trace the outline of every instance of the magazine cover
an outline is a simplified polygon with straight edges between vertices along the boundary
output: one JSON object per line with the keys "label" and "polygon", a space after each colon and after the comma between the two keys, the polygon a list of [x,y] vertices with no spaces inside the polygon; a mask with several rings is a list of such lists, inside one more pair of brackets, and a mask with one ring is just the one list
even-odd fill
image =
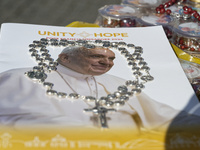
{"label": "magazine cover", "polygon": [[22,150],[27,149],[79,149],[83,150],[108,149],[120,150],[127,149],[135,150],[144,149],[176,149],[199,148],[198,128],[200,111],[199,108],[199,101],[196,96],[193,89],[169,43],[161,26],[138,28],[73,28],[25,24],[6,23],[1,25],[0,50],[0,127],[0,149]]}

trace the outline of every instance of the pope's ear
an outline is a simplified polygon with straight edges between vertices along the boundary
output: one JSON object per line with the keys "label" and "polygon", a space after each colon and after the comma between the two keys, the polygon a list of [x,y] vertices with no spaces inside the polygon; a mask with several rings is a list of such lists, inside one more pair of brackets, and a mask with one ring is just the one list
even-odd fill
{"label": "pope's ear", "polygon": [[69,58],[67,54],[59,54],[59,58],[61,62],[69,62],[68,58]]}

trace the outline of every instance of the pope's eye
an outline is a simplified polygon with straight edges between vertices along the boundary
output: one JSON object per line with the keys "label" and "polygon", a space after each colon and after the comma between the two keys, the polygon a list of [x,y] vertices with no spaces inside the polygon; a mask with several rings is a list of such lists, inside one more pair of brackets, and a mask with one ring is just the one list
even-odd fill
{"label": "pope's eye", "polygon": [[115,58],[116,57],[112,57],[108,59],[111,60],[113,61]]}

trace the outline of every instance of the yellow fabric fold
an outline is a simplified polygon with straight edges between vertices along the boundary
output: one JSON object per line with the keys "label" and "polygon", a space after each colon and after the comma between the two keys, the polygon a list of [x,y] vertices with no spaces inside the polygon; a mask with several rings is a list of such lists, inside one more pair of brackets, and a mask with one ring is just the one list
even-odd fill
{"label": "yellow fabric fold", "polygon": [[188,61],[193,62],[199,64],[200,64],[200,59],[196,57],[192,56],[189,54],[185,52],[173,44],[171,44],[173,49],[175,52],[178,58]]}
{"label": "yellow fabric fold", "polygon": [[76,21],[74,22],[73,22],[67,25],[66,27],[99,27],[99,25],[85,22]]}

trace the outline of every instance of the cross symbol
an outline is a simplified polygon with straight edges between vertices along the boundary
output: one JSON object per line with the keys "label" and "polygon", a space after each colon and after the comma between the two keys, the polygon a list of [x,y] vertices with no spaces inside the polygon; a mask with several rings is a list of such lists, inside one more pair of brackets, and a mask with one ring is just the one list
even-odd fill
{"label": "cross symbol", "polygon": [[112,109],[108,109],[104,107],[98,105],[93,108],[85,109],[84,108],[84,112],[93,112],[93,114],[98,115],[101,125],[102,128],[108,128],[106,114],[108,111],[116,111],[116,109],[110,108]]}

